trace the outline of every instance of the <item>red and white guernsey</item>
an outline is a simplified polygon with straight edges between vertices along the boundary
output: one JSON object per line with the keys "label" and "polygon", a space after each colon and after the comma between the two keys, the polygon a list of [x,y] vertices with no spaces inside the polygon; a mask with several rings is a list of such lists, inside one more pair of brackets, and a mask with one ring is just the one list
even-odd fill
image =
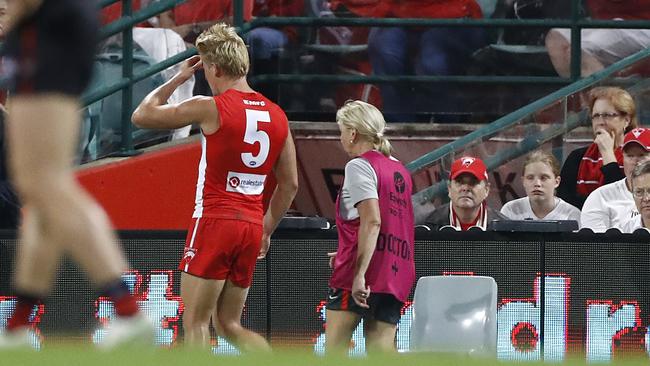
{"label": "red and white guernsey", "polygon": [[288,120],[282,109],[259,93],[255,92],[246,93],[231,89],[214,98],[220,117],[220,126],[217,132],[209,135],[202,134],[202,155],[200,160],[193,218],[202,218],[234,219],[261,224],[264,215],[262,199],[265,182],[284,146],[288,133]]}

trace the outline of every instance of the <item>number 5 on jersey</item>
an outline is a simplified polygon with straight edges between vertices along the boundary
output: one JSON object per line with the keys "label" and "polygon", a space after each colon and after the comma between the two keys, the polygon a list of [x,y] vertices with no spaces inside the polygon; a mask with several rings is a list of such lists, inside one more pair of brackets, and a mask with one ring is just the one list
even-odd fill
{"label": "number 5 on jersey", "polygon": [[258,129],[258,123],[271,123],[269,111],[251,110],[246,108],[246,129],[244,138],[244,142],[252,145],[259,142],[259,152],[256,156],[248,152],[241,154],[241,158],[244,165],[250,168],[256,168],[262,166],[268,157],[270,146],[270,140],[268,134],[264,131]]}

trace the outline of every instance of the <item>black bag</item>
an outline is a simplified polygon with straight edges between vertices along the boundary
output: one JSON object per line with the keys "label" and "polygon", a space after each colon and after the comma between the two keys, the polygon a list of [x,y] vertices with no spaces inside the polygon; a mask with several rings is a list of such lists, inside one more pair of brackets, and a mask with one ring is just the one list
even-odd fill
{"label": "black bag", "polygon": [[[569,19],[571,16],[571,1],[565,0],[517,0],[507,9],[505,17],[508,19]],[[502,35],[502,42],[506,44],[535,45],[544,45],[544,40],[549,28],[540,28],[519,27],[515,28],[506,28]],[[579,11],[583,14],[582,7]]]}

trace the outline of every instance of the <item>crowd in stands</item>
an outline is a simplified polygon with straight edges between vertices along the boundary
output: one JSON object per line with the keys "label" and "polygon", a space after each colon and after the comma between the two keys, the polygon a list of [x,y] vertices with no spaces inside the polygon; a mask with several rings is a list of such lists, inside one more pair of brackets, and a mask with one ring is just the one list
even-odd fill
{"label": "crowd in stands", "polygon": [[465,156],[454,161],[451,167],[448,186],[450,203],[439,206],[423,205],[417,213],[417,223],[435,229],[449,226],[464,231],[474,227],[486,230],[494,220],[575,220],[580,228],[600,233],[614,228],[624,233],[631,233],[640,228],[650,228],[650,134],[650,129],[638,127],[635,102],[628,92],[618,87],[601,87],[590,90],[590,111],[594,141],[591,145],[577,149],[568,156],[561,170],[557,161],[550,153],[538,150],[528,155],[523,165],[521,177],[526,196],[505,203],[499,213],[489,208],[486,200],[490,188],[486,166],[478,157]]}
{"label": "crowd in stands", "polygon": [[[415,216],[420,223],[436,227],[450,226],[464,230],[474,226],[487,229],[492,219],[564,219],[578,221],[581,227],[601,232],[613,227],[628,231],[646,225],[642,209],[648,195],[643,185],[648,173],[640,162],[650,149],[650,131],[639,127],[637,108],[631,95],[623,89],[610,87],[592,89],[588,103],[594,136],[593,144],[570,152],[560,171],[558,161],[550,154],[538,151],[530,155],[523,166],[522,183],[527,196],[504,204],[500,212],[488,207],[486,199],[490,189],[485,164],[477,157],[463,157],[453,163],[448,184],[450,203]],[[377,75],[462,75],[466,73],[475,51],[488,44],[491,38],[485,28],[459,27],[373,27],[359,38],[368,45],[365,56],[371,69],[363,71]],[[196,36],[216,21],[233,21],[233,1],[189,0],[175,8],[139,24],[134,30],[134,42],[155,61],[162,61],[193,46]],[[320,7],[345,16],[384,18],[464,18],[479,19],[491,15],[485,4],[491,1],[465,0],[312,0]],[[440,110],[440,106],[453,110],[462,110],[454,95],[448,93],[444,84],[434,83],[423,87],[418,84],[388,83],[380,85],[380,104],[388,122],[418,121],[416,112]],[[582,34],[582,75],[586,76],[650,45],[650,29],[583,29]],[[251,75],[277,73],[283,53],[311,39],[297,27],[258,27],[245,34],[251,60]],[[583,8],[592,19],[650,19],[650,1],[585,0]],[[275,0],[244,0],[244,21],[259,17],[313,15],[303,1]],[[549,57],[558,75],[568,77],[570,66],[570,30],[552,29],[546,33],[545,42]],[[196,80],[191,79],[172,96],[171,101],[182,101],[194,95],[211,93],[205,80],[197,71]],[[122,5],[120,1],[103,8],[101,20],[107,25],[121,17]],[[272,100],[278,100],[277,88],[263,83],[258,89]],[[520,10],[520,0],[494,0],[502,6]],[[158,0],[133,0],[133,11],[142,9]],[[187,137],[191,131],[189,126],[175,133],[176,137]],[[161,74],[167,80],[177,72],[173,67]],[[5,13],[7,0],[0,0],[0,18]],[[350,37],[332,37],[344,45],[350,42]],[[637,192],[634,187],[636,180],[641,188]],[[108,41],[105,46],[116,45]]]}
{"label": "crowd in stands", "polygon": [[[325,42],[335,45],[364,44],[368,47],[351,59],[344,57],[327,61],[328,65],[339,63],[344,67],[318,70],[308,69],[317,73],[337,72],[393,76],[404,75],[441,76],[466,75],[477,62],[476,52],[493,42],[524,41],[519,37],[495,37],[496,32],[480,27],[413,27],[394,26],[365,28],[339,26],[316,30],[294,27],[257,27],[244,35],[251,59],[251,76],[279,73],[282,56],[292,52],[304,55],[299,46],[318,40],[307,33],[324,34],[327,29],[335,32]],[[270,0],[243,0],[243,18],[245,22],[258,17],[322,16],[326,13],[334,16],[380,18],[479,19],[489,17],[570,17],[568,1],[560,0],[389,0],[312,0],[308,1]],[[328,104],[334,111],[341,100],[358,98],[380,105],[389,122],[459,122],[452,114],[461,114],[465,106],[463,99],[449,93],[449,85],[444,83],[383,83],[377,86],[380,92],[375,95],[367,88],[339,86],[330,89],[323,87],[323,93],[328,94],[335,88],[332,104],[326,95],[320,95],[321,102],[304,101],[298,104],[325,108]],[[582,75],[586,76],[623,58],[650,46],[650,29],[582,29]],[[209,25],[217,21],[232,22],[234,1],[190,0],[141,24],[140,28],[161,28],[173,30],[192,48],[195,37]],[[622,19],[631,20],[650,19],[650,4],[646,1],[586,0],[581,2],[581,15],[594,19]],[[558,75],[566,77],[570,75],[570,29],[542,29],[538,38],[548,51],[546,63],[552,64]],[[119,18],[121,11],[121,1],[102,9],[102,21],[107,24]],[[263,82],[255,86],[275,101],[280,100],[278,84]],[[164,48],[169,42],[161,42],[163,35],[146,33],[135,41],[141,45],[148,42]],[[193,90],[194,95],[209,94],[207,84],[199,71]],[[294,103],[296,98],[320,98],[315,93],[295,91],[280,105]],[[133,0],[134,12],[158,0]],[[520,35],[529,32],[526,27],[505,30]],[[180,51],[174,39],[168,54]],[[302,68],[294,63],[289,67]]]}
{"label": "crowd in stands", "polygon": [[[581,35],[581,72],[582,76],[587,76],[604,68],[624,58],[649,47],[650,43],[650,29],[583,29]],[[597,20],[650,20],[650,2],[643,0],[628,0],[624,1],[610,0],[586,0],[586,8],[591,18]],[[546,46],[553,65],[560,76],[566,77],[570,76],[570,59],[571,37],[569,29],[551,29],[546,36]]]}

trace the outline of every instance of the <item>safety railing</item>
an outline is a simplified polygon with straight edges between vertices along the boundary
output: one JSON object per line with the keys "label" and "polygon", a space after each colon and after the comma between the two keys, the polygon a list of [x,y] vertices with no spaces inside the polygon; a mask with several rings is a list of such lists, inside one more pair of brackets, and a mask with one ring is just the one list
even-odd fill
{"label": "safety railing", "polygon": [[[650,21],[618,21],[582,19],[580,12],[580,0],[572,0],[570,19],[408,19],[386,18],[349,18],[283,17],[258,17],[247,23],[243,20],[243,0],[234,0],[234,23],[243,35],[255,28],[265,26],[292,26],[305,27],[346,26],[383,27],[396,26],[413,27],[417,26],[440,27],[522,28],[557,27],[571,28],[571,78],[536,76],[466,76],[462,75],[448,76],[375,75],[290,74],[256,75],[251,77],[251,82],[296,83],[306,84],[315,82],[357,84],[414,83],[505,84],[555,85],[559,87],[580,80],[581,51],[580,53],[581,37],[580,30],[584,28],[650,28]],[[104,27],[101,32],[102,38],[121,33],[123,38],[123,69],[122,78],[109,85],[87,92],[83,98],[84,105],[88,105],[122,89],[122,140],[120,150],[115,154],[132,155],[134,151],[131,136],[130,110],[132,109],[132,87],[134,83],[156,74],[196,53],[193,49],[186,51],[134,74],[131,54],[133,49],[132,29],[134,25],[184,2],[184,0],[159,0],[138,11],[132,12],[132,0],[122,0],[122,18]],[[117,0],[100,0],[101,7],[116,3]],[[503,128],[504,122],[499,122],[489,129]],[[571,89],[561,89],[565,93],[569,93]]]}
{"label": "safety railing", "polygon": [[[589,121],[584,98],[586,90],[599,85],[619,86],[626,89],[635,97],[641,123],[645,120],[645,113],[650,110],[650,104],[643,96],[650,91],[650,48],[619,61],[603,70],[580,80],[505,116],[484,127],[478,129],[407,164],[407,167],[414,175],[437,164],[441,177],[446,177],[452,161],[463,154],[474,155],[483,158],[489,171],[494,170],[501,166],[526,154],[555,139],[562,139],[557,145],[562,146],[567,133],[579,126],[589,125]],[[421,204],[446,195],[447,191],[447,179],[442,180],[414,194],[413,202]],[[481,150],[477,146],[488,141],[509,141],[492,154]],[[562,157],[564,149],[560,148],[555,151],[559,161],[563,161]],[[523,126],[528,126],[521,133],[512,131]],[[534,130],[529,129],[534,125]]]}

